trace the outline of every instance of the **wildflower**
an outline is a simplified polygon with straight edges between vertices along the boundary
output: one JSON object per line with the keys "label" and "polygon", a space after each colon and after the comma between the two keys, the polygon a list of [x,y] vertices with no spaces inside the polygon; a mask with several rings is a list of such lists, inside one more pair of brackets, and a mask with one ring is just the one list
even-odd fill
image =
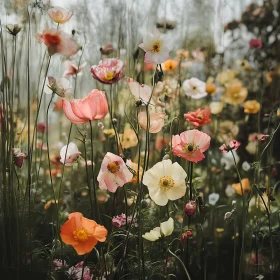
{"label": "wildflower", "polygon": [[218,193],[212,193],[208,196],[209,202],[209,204],[213,206],[216,204],[219,199],[219,197],[220,197]]}
{"label": "wildflower", "polygon": [[243,70],[248,71],[252,70],[252,69],[248,61],[249,60],[238,60],[237,63],[237,65],[241,67]]}
{"label": "wildflower", "polygon": [[82,213],[76,212],[68,215],[69,220],[65,222],[62,226],[60,230],[60,235],[63,242],[69,245],[72,245],[76,251],[79,255],[83,255],[90,252],[94,248],[98,241],[103,242],[106,240],[107,232],[106,228],[98,224],[93,220],[88,219],[83,217]]}
{"label": "wildflower", "polygon": [[164,71],[173,72],[176,68],[178,64],[178,61],[170,59],[166,60],[163,64],[162,62],[162,70]]}
{"label": "wildflower", "polygon": [[246,161],[245,160],[242,164],[242,169],[245,171],[247,171],[251,169],[251,165]]}
{"label": "wildflower", "polygon": [[173,135],[172,140],[172,150],[173,154],[177,156],[182,157],[192,162],[198,163],[197,162],[205,158],[206,157],[202,154],[209,148],[210,144],[210,136],[198,130],[194,129],[194,130],[185,131],[179,135]]}
{"label": "wildflower", "polygon": [[209,106],[211,114],[217,115],[218,114],[222,112],[224,105],[222,102],[218,101],[214,101],[210,103]]}
{"label": "wildflower", "polygon": [[224,97],[223,97],[225,102],[232,105],[238,105],[244,102],[247,97],[248,93],[248,90],[242,86],[242,83],[237,79],[235,79],[227,86]]}
{"label": "wildflower", "polygon": [[64,66],[65,70],[63,76],[64,77],[75,76],[81,76],[82,74],[82,72],[81,72],[85,67],[87,63],[85,62],[78,66],[72,62],[68,60],[64,62]]}
{"label": "wildflower", "polygon": [[[149,132],[152,133],[157,133],[161,130],[164,125],[164,119],[166,114],[163,112],[150,112],[149,115]],[[138,114],[138,122],[141,127],[145,130],[147,129],[147,113],[143,111]]]}
{"label": "wildflower", "polygon": [[166,35],[165,35],[158,32],[154,33],[146,33],[143,38],[143,42],[138,46],[141,48],[145,51],[145,55],[144,62],[146,63],[150,63],[154,62],[155,63],[160,64],[166,61],[169,57],[169,53],[172,49],[170,42]]}
{"label": "wildflower", "polygon": [[63,269],[64,269],[68,267],[68,265],[65,260],[58,259],[54,259],[53,262],[54,269],[57,271]]}
{"label": "wildflower", "polygon": [[228,69],[218,74],[216,79],[221,85],[226,86],[230,83],[232,82],[235,77],[236,73],[232,70],[230,69]]}
{"label": "wildflower", "polygon": [[237,126],[234,122],[227,120],[225,121],[220,122],[218,129],[218,140],[223,143],[226,142],[227,142],[234,138],[238,135],[239,129],[238,124]]}
{"label": "wildflower", "polygon": [[92,74],[93,78],[104,84],[112,84],[117,82],[124,77],[124,62],[117,58],[106,58],[102,60],[101,60],[98,65],[93,65],[90,70]]}
{"label": "wildflower", "polygon": [[193,236],[193,234],[191,230],[185,230],[187,231],[183,232],[180,238],[181,242],[184,243],[185,241]]}
{"label": "wildflower", "polygon": [[57,80],[52,77],[48,77],[46,80],[45,84],[44,91],[46,94],[56,94],[61,97],[70,98],[71,96],[71,94],[72,86],[70,81],[64,78],[57,79]]}
{"label": "wildflower", "polygon": [[133,78],[126,78],[126,82],[128,85],[131,93],[138,101],[139,99],[142,101],[146,104],[150,101],[152,90],[150,86],[144,84],[140,84],[132,79]]}
{"label": "wildflower", "polygon": [[21,168],[23,164],[24,159],[27,158],[27,153],[23,153],[20,148],[12,148],[13,160],[15,164],[18,168]]}
{"label": "wildflower", "polygon": [[232,150],[232,152],[234,156],[234,158],[233,157],[231,153],[227,153],[223,154],[223,155],[220,161],[222,166],[223,166],[225,170],[228,170],[232,168],[235,164],[234,159],[235,158],[237,165],[240,159],[235,150]]}
{"label": "wildflower", "polygon": [[184,210],[185,214],[190,217],[194,215],[196,211],[196,202],[193,200],[190,201],[185,205]]}
{"label": "wildflower", "polygon": [[182,86],[184,90],[186,95],[191,97],[194,99],[199,99],[204,97],[207,96],[206,88],[206,84],[202,81],[196,78],[192,78],[184,81]]}
{"label": "wildflower", "polygon": [[[138,177],[139,179],[140,180],[141,180],[143,171],[143,169],[140,165],[138,169],[138,164],[134,163],[130,160],[127,160],[126,165],[130,168],[135,172],[133,177],[131,181],[131,182],[136,183],[138,182]],[[139,174],[137,174],[138,170],[139,168]],[[134,200],[134,195],[133,197],[133,202]]]}
{"label": "wildflower", "polygon": [[160,227],[157,227],[150,231],[151,232],[146,232],[142,237],[147,240],[151,241],[155,241],[159,239],[160,237],[164,237],[169,236],[173,233],[174,229],[174,222],[173,218],[170,217],[167,221],[160,223]]}
{"label": "wildflower", "polygon": [[192,51],[192,55],[194,59],[196,62],[200,62],[201,63],[205,61],[205,56],[203,52],[199,47],[198,49],[196,49]]}
{"label": "wildflower", "polygon": [[245,178],[241,180],[241,184],[240,183],[240,182],[233,184],[232,183],[232,187],[238,195],[242,195],[241,185],[242,184],[243,193],[246,195],[250,190],[251,188],[250,182],[248,178]]}
{"label": "wildflower", "polygon": [[267,140],[268,137],[269,139],[269,135],[265,133],[262,135],[261,136],[259,140],[262,144],[263,143]]}
{"label": "wildflower", "polygon": [[206,83],[206,87],[205,91],[209,94],[213,94],[217,92],[216,91],[217,89],[215,84],[213,83]]}
{"label": "wildflower", "polygon": [[43,43],[47,46],[49,55],[51,56],[54,54],[58,53],[68,57],[73,55],[77,53],[79,49],[79,48],[78,44],[74,41],[72,37],[64,32],[63,31],[52,28],[48,29],[43,30],[42,34],[36,34],[36,36],[35,36],[39,43]]}
{"label": "wildflower", "polygon": [[[67,146],[68,145],[66,145],[61,148],[60,155],[61,159],[60,160],[61,163],[65,164],[65,166],[72,166],[74,162],[76,162],[78,158],[81,154],[78,149],[75,143],[71,142],[70,142],[67,149]],[[66,155],[66,150],[67,150],[67,154]]]}
{"label": "wildflower", "polygon": [[176,51],[176,55],[179,60],[186,60],[190,58],[190,56],[189,51],[188,51],[184,49],[180,49]]}
{"label": "wildflower", "polygon": [[70,20],[73,14],[73,12],[72,11],[68,11],[63,8],[59,7],[56,7],[48,9],[48,14],[52,21],[59,24],[63,24]]}
{"label": "wildflower", "polygon": [[[112,219],[112,225],[118,228],[119,228],[126,225],[126,221],[129,224],[131,224],[132,220],[132,216],[131,215],[127,217],[127,218],[126,220],[126,215],[124,214],[120,214],[122,215],[114,216]],[[133,227],[137,227],[139,225],[136,222],[135,217],[132,225]]]}
{"label": "wildflower", "polygon": [[129,170],[125,164],[122,158],[116,155],[109,152],[105,155],[105,156],[102,162],[101,167],[101,168],[98,175],[97,180],[99,183],[99,188],[102,189],[107,190],[114,193],[118,189],[116,188],[121,187],[128,182],[133,178],[133,175]]}
{"label": "wildflower", "polygon": [[93,276],[93,275],[90,274],[90,269],[86,266],[84,266],[84,262],[82,261],[73,266],[67,270],[66,274],[68,277],[68,279],[83,280],[92,280]]}
{"label": "wildflower", "polygon": [[232,139],[234,140],[230,140],[227,144],[224,144],[218,148],[221,150],[223,154],[228,153],[228,152],[233,150],[237,150],[238,148],[241,144],[241,143],[236,140]]}
{"label": "wildflower", "polygon": [[37,124],[37,131],[43,133],[49,130],[49,129],[46,124],[45,122],[41,122]]}
{"label": "wildflower", "polygon": [[106,97],[104,92],[95,89],[90,92],[88,96],[82,99],[75,99],[70,102],[64,98],[62,100],[63,110],[67,118],[73,123],[77,124],[81,124],[87,122],[91,120],[101,120],[107,115],[108,111],[108,105]]}
{"label": "wildflower", "polygon": [[121,144],[122,148],[128,149],[129,148],[134,147],[138,144],[138,140],[136,135],[133,129],[125,129],[123,134],[119,134]]}
{"label": "wildflower", "polygon": [[164,160],[154,165],[154,166],[144,173],[143,179],[143,183],[147,186],[151,199],[158,205],[163,206],[167,204],[168,200],[176,200],[180,198],[185,195],[186,189],[185,179],[187,175],[183,168],[177,163],[172,163],[172,161],[168,159],[169,160]]}
{"label": "wildflower", "polygon": [[195,112],[189,112],[185,114],[184,115],[184,116],[186,119],[188,121],[193,125],[196,127],[200,127],[208,124],[211,122],[210,115],[210,110],[209,108],[203,109],[198,108]]}
{"label": "wildflower", "polygon": [[11,35],[15,36],[21,31],[21,27],[17,24],[8,24],[6,27],[9,34],[11,34]]}
{"label": "wildflower", "polygon": [[250,43],[250,48],[253,49],[258,49],[262,48],[262,41],[259,39],[251,39],[249,45]]}
{"label": "wildflower", "polygon": [[249,100],[247,101],[243,104],[244,110],[245,113],[250,114],[255,114],[259,112],[261,107],[260,103],[255,100]]}
{"label": "wildflower", "polygon": [[104,55],[108,55],[114,52],[115,50],[113,47],[112,43],[108,43],[108,45],[107,43],[103,49],[101,46],[100,51],[103,56]]}

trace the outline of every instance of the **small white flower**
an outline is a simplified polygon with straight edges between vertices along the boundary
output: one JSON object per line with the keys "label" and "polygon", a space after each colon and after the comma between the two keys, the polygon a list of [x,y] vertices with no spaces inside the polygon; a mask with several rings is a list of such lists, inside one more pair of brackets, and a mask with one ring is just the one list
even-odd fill
{"label": "small white flower", "polygon": [[246,161],[244,161],[242,165],[242,169],[245,171],[247,171],[251,169],[251,168],[250,164]]}
{"label": "small white flower", "polygon": [[209,204],[211,205],[215,205],[219,199],[219,194],[217,193],[214,193],[210,194],[208,198],[209,200]]}
{"label": "small white flower", "polygon": [[[75,143],[71,142],[70,142],[67,149],[67,147],[67,145],[63,146],[60,152],[60,157],[61,157],[60,161],[67,166],[72,166],[73,164],[81,154],[78,149]],[[66,150],[67,150],[67,154],[66,155]]]}
{"label": "small white flower", "polygon": [[235,194],[235,190],[233,189],[231,185],[227,185],[226,189],[225,190],[225,194],[228,196],[226,197],[231,197]]}
{"label": "small white flower", "polygon": [[182,86],[184,90],[186,95],[191,97],[194,99],[199,99],[204,97],[207,96],[206,87],[206,83],[196,78],[192,78],[184,81]]}
{"label": "small white flower", "polygon": [[231,152],[223,154],[221,159],[220,161],[222,166],[223,164],[224,169],[227,170],[231,169],[234,165],[234,160],[232,154],[233,152],[233,156],[234,155],[237,165],[240,159],[235,150],[232,150]]}
{"label": "small white flower", "polygon": [[157,227],[155,228],[149,232],[147,232],[143,235],[141,236],[145,239],[150,241],[154,241],[158,240],[161,236],[160,231],[160,227]]}
{"label": "small white flower", "polygon": [[174,229],[174,222],[173,218],[170,217],[167,221],[161,223],[160,226],[161,233],[165,236],[170,236],[172,233]]}

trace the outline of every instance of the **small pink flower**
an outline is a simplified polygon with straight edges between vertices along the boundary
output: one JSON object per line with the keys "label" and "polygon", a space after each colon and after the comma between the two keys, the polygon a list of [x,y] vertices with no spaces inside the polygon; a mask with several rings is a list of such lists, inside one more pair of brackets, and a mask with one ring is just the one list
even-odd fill
{"label": "small pink flower", "polygon": [[185,214],[190,217],[191,216],[193,216],[195,214],[196,210],[196,202],[193,200],[190,201],[185,205],[184,210]]}
{"label": "small pink flower", "polygon": [[63,31],[52,28],[48,29],[44,29],[42,34],[36,34],[35,36],[39,43],[45,42],[43,43],[48,47],[48,52],[50,56],[56,53],[63,54],[61,55],[67,56],[71,56],[77,53],[79,49],[79,48],[78,44],[74,41],[72,37],[64,32]]}
{"label": "small pink flower", "polygon": [[209,108],[203,109],[198,108],[195,112],[189,112],[185,114],[184,115],[184,116],[186,119],[188,121],[193,125],[196,127],[200,127],[208,124],[211,122],[210,115],[211,113]]}
{"label": "small pink flower", "polygon": [[241,144],[241,143],[236,140],[232,139],[234,140],[231,140],[227,143],[229,144],[223,144],[222,147],[221,145],[219,149],[221,150],[223,154],[227,153],[232,150],[237,150],[238,148]]}
{"label": "small pink flower", "polygon": [[124,162],[122,158],[114,154],[108,152],[105,156],[102,162],[100,171],[98,175],[97,180],[99,183],[99,187],[100,189],[104,189],[114,193],[118,189],[116,188],[121,187],[128,182],[132,180],[133,176],[133,175],[129,170]]}
{"label": "small pink flower", "polygon": [[68,100],[63,98],[62,101],[63,110],[67,118],[73,123],[77,124],[81,124],[87,122],[91,120],[98,120],[102,119],[107,115],[108,111],[108,105],[106,97],[104,92],[94,89],[88,96],[82,99],[75,99],[69,102]]}
{"label": "small pink flower", "polygon": [[177,156],[182,157],[192,162],[198,163],[197,162],[205,158],[206,157],[202,154],[209,148],[210,144],[210,136],[198,130],[194,129],[194,130],[185,131],[179,135],[173,135],[172,140],[172,150],[173,154]]}
{"label": "small pink flower", "polygon": [[46,124],[47,123],[41,122],[37,124],[37,131],[43,133],[48,131],[49,129]]}
{"label": "small pink flower", "polygon": [[81,71],[83,70],[87,63],[85,62],[79,66],[78,66],[70,61],[68,60],[64,62],[65,71],[64,72],[63,77],[75,76],[79,76],[83,74],[82,73]]}
{"label": "small pink flower", "polygon": [[[161,130],[164,125],[164,119],[166,114],[163,112],[150,112],[149,120],[150,125],[149,130],[150,133],[157,133]],[[147,129],[147,114],[145,111],[138,113],[138,122],[141,127],[145,130]]]}
{"label": "small pink flower", "polygon": [[124,77],[124,62],[117,58],[106,58],[102,60],[101,60],[98,65],[96,65],[92,66],[90,70],[92,74],[93,78],[104,84],[112,84],[117,82]]}
{"label": "small pink flower", "polygon": [[250,48],[253,49],[257,49],[255,48],[259,49],[262,48],[262,41],[259,39],[254,39],[250,40]]}
{"label": "small pink flower", "polygon": [[260,142],[262,143],[266,141],[266,139],[270,136],[266,133],[264,133],[260,138]]}
{"label": "small pink flower", "polygon": [[115,50],[112,44],[113,43],[109,43],[107,44],[106,44],[104,48],[100,48],[100,51],[102,55],[108,55],[114,52]]}
{"label": "small pink flower", "polygon": [[55,23],[63,24],[70,20],[73,14],[73,12],[72,11],[68,11],[63,8],[59,7],[56,7],[48,9],[48,14],[52,21],[57,22]]}
{"label": "small pink flower", "polygon": [[23,164],[24,159],[27,157],[27,153],[23,153],[20,148],[12,148],[13,159],[15,164],[18,168],[21,168]]}

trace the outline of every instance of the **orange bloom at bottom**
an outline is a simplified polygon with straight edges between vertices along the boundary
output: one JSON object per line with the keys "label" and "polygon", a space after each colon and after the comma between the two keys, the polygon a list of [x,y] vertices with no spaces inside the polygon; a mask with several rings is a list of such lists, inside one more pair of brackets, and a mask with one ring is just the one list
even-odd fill
{"label": "orange bloom at bottom", "polygon": [[88,219],[83,217],[82,213],[76,212],[68,215],[69,220],[62,225],[60,235],[63,242],[69,245],[72,245],[76,251],[78,255],[83,255],[92,251],[92,250],[98,242],[98,241],[103,242],[106,240],[107,233],[107,229],[105,227],[98,224],[93,220]]}

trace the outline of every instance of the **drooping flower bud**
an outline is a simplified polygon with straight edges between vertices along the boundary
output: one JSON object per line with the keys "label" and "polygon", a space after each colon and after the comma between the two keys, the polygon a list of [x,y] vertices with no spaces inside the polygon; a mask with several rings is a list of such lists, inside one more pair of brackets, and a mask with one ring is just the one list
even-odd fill
{"label": "drooping flower bud", "polygon": [[190,201],[185,205],[184,210],[185,214],[190,217],[191,216],[193,216],[195,214],[196,210],[196,202],[193,200]]}

